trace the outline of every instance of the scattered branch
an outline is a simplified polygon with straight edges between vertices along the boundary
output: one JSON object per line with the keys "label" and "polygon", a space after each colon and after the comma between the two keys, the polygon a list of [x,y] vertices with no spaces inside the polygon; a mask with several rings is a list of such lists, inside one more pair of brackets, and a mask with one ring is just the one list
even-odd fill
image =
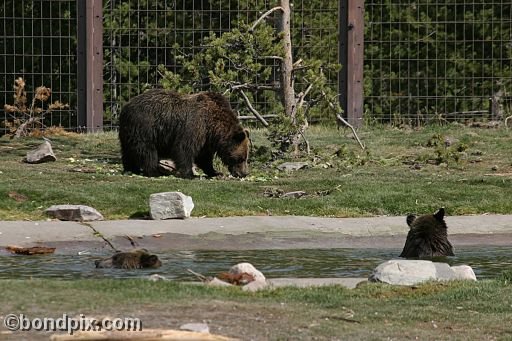
{"label": "scattered branch", "polygon": [[210,280],[207,277],[190,269],[187,269],[187,271],[197,277],[200,281],[204,282],[208,282]]}
{"label": "scattered branch", "polygon": [[347,126],[351,129],[355,137],[363,151],[365,148],[365,147],[362,143],[357,134],[353,126],[342,117],[341,116],[340,114],[336,114],[336,118]]}
{"label": "scattered branch", "polygon": [[240,89],[239,91],[243,98],[246,103],[246,104],[249,109],[260,122],[266,127],[270,126],[269,125],[268,123],[263,117],[252,105],[249,99],[246,95],[243,90]]}
{"label": "scattered branch", "polygon": [[[347,126],[352,130],[354,136],[358,142],[362,150],[365,150],[365,146],[363,145],[356,132],[355,128],[338,113],[336,115],[336,119],[340,122],[341,122]],[[331,108],[335,110],[336,110],[336,106],[328,99],[326,94],[322,90],[322,95],[328,103]]]}
{"label": "scattered branch", "polygon": [[280,6],[278,6],[271,9],[266,12],[259,18],[254,22],[250,29],[251,32],[254,31],[255,27],[264,19],[275,11],[279,10],[283,11],[283,8]]}

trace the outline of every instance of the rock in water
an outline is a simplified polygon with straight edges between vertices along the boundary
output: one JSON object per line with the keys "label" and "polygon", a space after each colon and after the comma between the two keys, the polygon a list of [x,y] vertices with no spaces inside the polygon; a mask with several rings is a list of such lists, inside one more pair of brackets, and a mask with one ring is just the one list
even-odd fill
{"label": "rock in water", "polygon": [[466,265],[462,266],[451,267],[446,263],[434,262],[427,260],[404,260],[394,259],[384,262],[377,266],[369,277],[369,282],[381,282],[396,285],[415,285],[426,281],[433,280],[440,281],[466,279],[476,280],[474,273],[470,267]]}

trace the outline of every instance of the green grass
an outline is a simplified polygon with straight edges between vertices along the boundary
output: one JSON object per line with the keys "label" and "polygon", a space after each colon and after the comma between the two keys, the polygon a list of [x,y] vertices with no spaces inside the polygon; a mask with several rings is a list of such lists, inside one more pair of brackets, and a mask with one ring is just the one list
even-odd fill
{"label": "green grass", "polygon": [[[54,204],[84,204],[96,208],[108,219],[126,219],[132,216],[144,216],[149,211],[148,198],[151,193],[167,191],[180,191],[193,197],[195,206],[192,216],[274,215],[305,215],[343,217],[382,215],[402,215],[412,212],[424,213],[433,211],[442,206],[446,207],[449,214],[512,213],[512,133],[504,129],[485,129],[471,128],[461,125],[448,125],[414,129],[398,129],[380,126],[363,128],[358,132],[368,149],[361,150],[349,131],[313,126],[307,132],[312,148],[312,154],[301,158],[311,164],[310,168],[287,174],[275,169],[282,160],[271,162],[263,156],[251,155],[251,176],[243,180],[231,179],[207,179],[185,180],[173,177],[147,178],[122,174],[119,146],[116,133],[108,133],[50,137],[58,160],[52,163],[31,165],[20,162],[24,155],[40,143],[39,139],[10,140],[6,137],[0,138],[0,220],[44,219],[43,210]],[[304,190],[311,195],[298,199],[270,198],[263,195],[267,186],[288,191]],[[253,130],[254,152],[261,146],[269,147],[263,130]],[[28,200],[18,201],[8,196],[10,192],[22,193]],[[90,173],[71,172],[76,167],[86,168]],[[453,144],[446,148],[443,143],[447,136]],[[319,191],[330,191],[328,195],[315,195]]]}
{"label": "green grass", "polygon": [[0,314],[4,316],[9,313],[24,314],[29,317],[58,317],[65,313],[69,316],[83,314],[87,317],[136,317],[141,319],[143,328],[176,328],[183,323],[204,321],[209,324],[212,332],[244,339],[267,340],[312,340],[330,340],[334,338],[368,340],[399,339],[458,339],[462,340],[505,339],[512,337],[512,327],[508,322],[512,313],[512,300],[510,294],[510,273],[497,279],[473,282],[429,283],[414,287],[400,287],[376,284],[368,284],[352,290],[337,286],[331,286],[303,289],[287,288],[251,293],[243,292],[237,288],[217,288],[166,282],[152,282],[145,280],[85,280],[63,281],[52,279],[22,281],[1,280]]}

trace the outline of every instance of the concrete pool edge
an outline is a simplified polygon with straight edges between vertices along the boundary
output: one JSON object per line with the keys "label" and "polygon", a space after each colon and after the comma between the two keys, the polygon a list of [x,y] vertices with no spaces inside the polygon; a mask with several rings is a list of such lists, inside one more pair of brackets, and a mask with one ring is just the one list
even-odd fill
{"label": "concrete pool edge", "polygon": [[[336,218],[309,217],[303,216],[249,216],[247,217],[201,218],[191,218],[183,220],[126,220],[98,221],[85,223],[58,221],[0,221],[0,246],[15,245],[27,246],[41,243],[99,245],[105,243],[101,237],[115,241],[118,248],[130,247],[129,240],[123,236],[135,238],[141,246],[156,251],[160,250],[193,249],[217,249],[310,248],[363,247],[401,248],[408,230],[404,217]],[[473,216],[447,216],[446,220],[449,230],[449,237],[455,247],[459,245],[512,245],[512,215],[475,215]]]}

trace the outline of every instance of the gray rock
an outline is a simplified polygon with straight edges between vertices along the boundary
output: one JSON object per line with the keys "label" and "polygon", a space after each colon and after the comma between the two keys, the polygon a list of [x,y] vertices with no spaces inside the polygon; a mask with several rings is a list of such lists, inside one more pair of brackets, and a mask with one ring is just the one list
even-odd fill
{"label": "gray rock", "polygon": [[192,209],[195,208],[191,197],[179,192],[163,192],[161,193],[155,193],[150,195],[149,206],[150,204],[150,216],[152,220],[175,219],[182,219],[190,217]]}
{"label": "gray rock", "polygon": [[268,285],[266,281],[259,280],[255,280],[255,281],[250,282],[241,287],[243,291],[256,292],[256,291],[264,289],[268,287]]}
{"label": "gray rock", "polygon": [[196,332],[201,333],[205,333],[210,334],[209,327],[206,323],[188,323],[180,326],[179,329],[184,330]]}
{"label": "gray rock", "polygon": [[414,285],[431,280],[442,281],[462,279],[473,279],[469,274],[468,268],[472,270],[469,266],[461,266],[452,268],[448,264],[444,263],[434,262],[426,260],[390,260],[380,264],[372,273],[369,277],[369,282],[381,282],[396,285]]}
{"label": "gray rock", "polygon": [[23,161],[29,163],[34,164],[47,162],[56,161],[56,157],[53,152],[52,147],[49,141],[45,140],[43,143],[38,146],[36,150],[29,151]]}
{"label": "gray rock", "polygon": [[97,210],[91,207],[83,205],[54,205],[45,210],[45,212],[49,217],[61,220],[70,221],[89,221],[102,220],[105,218]]}
{"label": "gray rock", "polygon": [[221,280],[216,277],[213,277],[212,279],[206,282],[205,283],[210,286],[234,286],[231,284]]}
{"label": "gray rock", "polygon": [[157,274],[153,274],[147,277],[148,280],[153,282],[160,281],[167,281],[168,279],[164,276]]}
{"label": "gray rock", "polygon": [[306,168],[310,165],[306,162],[285,162],[276,167],[282,171],[294,171]]}
{"label": "gray rock", "polygon": [[470,266],[466,265],[461,265],[457,266],[453,266],[451,267],[452,269],[455,273],[457,279],[466,280],[471,280],[476,281],[477,279],[475,274],[473,270]]}

